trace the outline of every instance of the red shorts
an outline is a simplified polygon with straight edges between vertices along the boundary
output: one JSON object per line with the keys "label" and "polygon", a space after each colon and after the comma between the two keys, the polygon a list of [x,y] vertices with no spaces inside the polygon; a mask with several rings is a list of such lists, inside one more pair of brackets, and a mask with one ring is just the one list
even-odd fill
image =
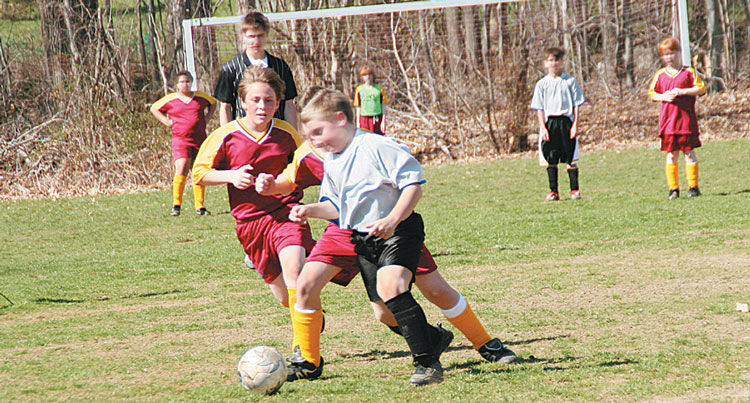
{"label": "red shorts", "polygon": [[194,160],[198,152],[203,140],[197,141],[193,138],[189,137],[173,136],[171,144],[172,149],[173,161],[183,158],[188,158]]}
{"label": "red shorts", "polygon": [[[324,233],[316,243],[312,251],[306,261],[320,262],[339,267],[342,270],[330,281],[346,287],[359,272],[354,247],[350,240],[352,230],[342,230],[338,225],[330,223]],[[423,244],[416,270],[416,276],[433,272],[438,269],[435,261],[428,249]]]}
{"label": "red shorts", "polygon": [[245,252],[253,263],[257,271],[266,283],[271,283],[282,273],[278,252],[288,246],[303,246],[307,253],[311,251],[315,243],[311,236],[310,227],[306,224],[302,225],[294,223],[288,220],[289,209],[283,208],[251,221],[237,221],[236,226],[237,236]]}
{"label": "red shorts", "polygon": [[370,131],[374,133],[383,135],[384,133],[382,126],[382,115],[377,115],[375,116],[360,116],[359,121],[359,127],[364,130]]}
{"label": "red shorts", "polygon": [[668,135],[661,135],[661,151],[673,152],[676,151],[688,151],[702,146],[697,132],[696,134],[692,134],[682,135],[678,134]]}

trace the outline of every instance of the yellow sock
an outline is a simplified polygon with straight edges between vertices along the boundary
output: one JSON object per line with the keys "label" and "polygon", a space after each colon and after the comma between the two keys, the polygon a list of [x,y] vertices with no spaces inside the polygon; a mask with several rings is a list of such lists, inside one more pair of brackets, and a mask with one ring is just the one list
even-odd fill
{"label": "yellow sock", "polygon": [[182,175],[174,175],[173,180],[173,206],[181,206],[182,202],[182,196],[186,183],[186,176]]}
{"label": "yellow sock", "polygon": [[686,164],[685,168],[687,181],[689,187],[698,187],[698,163],[693,164]]}
{"label": "yellow sock", "polygon": [[204,207],[204,201],[205,187],[200,185],[193,185],[194,201],[194,205],[196,209],[199,209],[200,207]]}
{"label": "yellow sock", "polygon": [[[290,316],[293,324],[294,324],[295,316],[294,304],[296,303],[296,288],[287,288],[288,294],[288,303],[290,312]],[[293,331],[292,350],[299,345],[298,338],[296,331],[294,331],[294,325],[293,327]]]}
{"label": "yellow sock", "polygon": [[293,318],[293,329],[295,336],[299,341],[301,353],[305,360],[312,363],[316,366],[319,366],[321,361],[320,348],[320,334],[322,326],[323,316],[322,308],[311,312],[302,312],[296,309]]}
{"label": "yellow sock", "polygon": [[669,189],[679,189],[679,171],[678,164],[671,164],[667,163],[665,166],[665,172],[667,183]]}
{"label": "yellow sock", "polygon": [[475,349],[477,350],[491,340],[491,338],[466,301],[461,295],[458,302],[455,307],[448,310],[443,310],[444,314],[451,324],[452,324],[467,337]]}

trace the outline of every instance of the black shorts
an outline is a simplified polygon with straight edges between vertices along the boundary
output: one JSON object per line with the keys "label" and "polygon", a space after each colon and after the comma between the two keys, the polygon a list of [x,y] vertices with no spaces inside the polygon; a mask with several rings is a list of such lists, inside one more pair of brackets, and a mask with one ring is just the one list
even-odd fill
{"label": "black shorts", "polygon": [[545,124],[549,134],[549,141],[542,141],[542,152],[544,157],[548,164],[553,165],[560,163],[565,163],[570,164],[573,160],[576,143],[576,139],[570,139],[570,131],[572,124],[571,120],[567,117],[563,116],[550,116]]}
{"label": "black shorts", "polygon": [[413,213],[398,225],[393,235],[387,240],[356,231],[352,231],[351,241],[355,246],[355,251],[357,255],[357,261],[370,301],[377,301],[381,299],[377,293],[376,277],[378,268],[393,265],[397,265],[405,267],[412,272],[412,283],[418,265],[425,236],[423,220],[418,213]]}

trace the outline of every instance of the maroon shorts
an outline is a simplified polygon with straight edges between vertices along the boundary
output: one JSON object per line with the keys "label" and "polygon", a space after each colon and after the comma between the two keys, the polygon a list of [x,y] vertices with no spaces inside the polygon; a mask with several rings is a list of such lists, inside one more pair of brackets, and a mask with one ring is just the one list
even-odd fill
{"label": "maroon shorts", "polygon": [[282,271],[278,255],[279,251],[288,246],[303,246],[307,252],[311,251],[315,243],[311,236],[310,227],[306,224],[302,225],[291,222],[288,218],[289,209],[281,209],[251,221],[237,221],[236,228],[237,236],[245,252],[253,263],[257,271],[266,283],[272,283]]}
{"label": "maroon shorts", "polygon": [[661,151],[673,152],[676,151],[688,151],[702,146],[698,134],[690,134],[684,135],[674,134],[672,135],[661,135]]}
{"label": "maroon shorts", "polygon": [[183,158],[188,158],[194,160],[198,152],[203,140],[197,141],[193,138],[189,137],[173,136],[171,144],[172,149],[173,161]]}
{"label": "maroon shorts", "polygon": [[384,133],[382,126],[382,115],[377,115],[375,116],[360,116],[359,121],[360,128],[364,130],[370,131],[374,133],[383,135]]}
{"label": "maroon shorts", "polygon": [[[316,243],[312,251],[306,261],[326,263],[340,268],[342,270],[330,281],[346,287],[359,272],[354,245],[350,242],[351,231],[342,229],[337,225],[330,223],[324,233]],[[416,276],[433,272],[438,269],[435,261],[428,249],[423,244],[416,270]]]}

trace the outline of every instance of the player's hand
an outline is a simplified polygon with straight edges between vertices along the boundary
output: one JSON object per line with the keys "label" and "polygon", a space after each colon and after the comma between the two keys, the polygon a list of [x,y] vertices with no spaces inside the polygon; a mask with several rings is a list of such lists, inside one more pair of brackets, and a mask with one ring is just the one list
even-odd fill
{"label": "player's hand", "polygon": [[253,168],[251,165],[247,164],[238,169],[233,171],[233,176],[231,182],[234,187],[240,190],[244,190],[248,188],[253,185],[255,181],[255,177],[250,173]]}
{"label": "player's hand", "polygon": [[391,237],[395,231],[396,228],[399,223],[392,220],[387,217],[376,221],[372,224],[366,227],[369,229],[368,235],[379,237],[383,239],[387,239]]}
{"label": "player's hand", "polygon": [[262,195],[268,195],[272,194],[270,191],[272,186],[274,182],[274,178],[272,174],[262,173],[258,174],[255,180],[255,188],[256,192]]}
{"label": "player's hand", "polygon": [[662,94],[664,102],[673,102],[677,96],[677,94],[673,91],[675,90],[669,90]]}
{"label": "player's hand", "polygon": [[547,129],[546,128],[542,128],[541,130],[542,140],[544,141],[548,141],[550,140],[549,135],[549,133]]}
{"label": "player's hand", "polygon": [[169,122],[165,125],[169,128],[172,128],[174,123],[171,119],[168,119],[167,122]]}
{"label": "player's hand", "polygon": [[570,139],[575,139],[577,136],[577,124],[574,123],[571,127],[570,132]]}
{"label": "player's hand", "polygon": [[295,205],[291,210],[289,216],[290,221],[299,224],[303,224],[307,221],[308,213],[308,206],[304,205]]}

